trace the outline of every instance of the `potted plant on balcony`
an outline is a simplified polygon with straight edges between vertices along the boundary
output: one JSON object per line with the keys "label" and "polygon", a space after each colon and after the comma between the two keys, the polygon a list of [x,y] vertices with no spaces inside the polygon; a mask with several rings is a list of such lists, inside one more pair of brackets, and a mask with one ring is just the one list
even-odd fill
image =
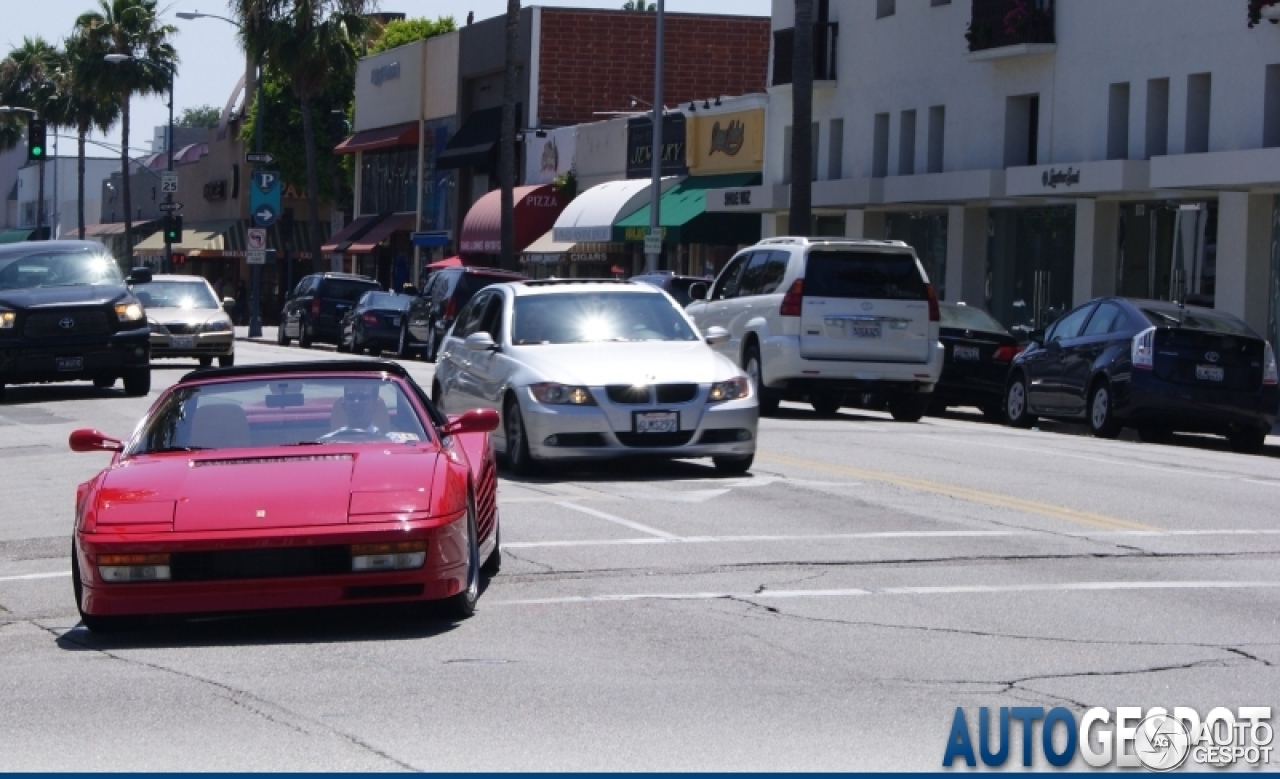
{"label": "potted plant on balcony", "polygon": [[987,25],[975,25],[970,21],[965,33],[965,37],[969,44],[969,51],[974,52],[990,48],[991,34],[991,28]]}

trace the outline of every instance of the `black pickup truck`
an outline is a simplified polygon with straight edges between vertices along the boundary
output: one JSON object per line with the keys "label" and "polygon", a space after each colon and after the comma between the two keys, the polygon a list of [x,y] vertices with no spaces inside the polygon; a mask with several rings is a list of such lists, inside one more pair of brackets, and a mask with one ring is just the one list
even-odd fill
{"label": "black pickup truck", "polygon": [[[150,332],[144,309],[127,287],[117,263],[101,244],[87,241],[41,241],[0,246],[0,398],[4,385],[89,380],[101,388],[111,387],[122,377],[127,395],[145,395],[150,389]],[[141,284],[150,280],[150,270],[138,269],[128,281]]]}

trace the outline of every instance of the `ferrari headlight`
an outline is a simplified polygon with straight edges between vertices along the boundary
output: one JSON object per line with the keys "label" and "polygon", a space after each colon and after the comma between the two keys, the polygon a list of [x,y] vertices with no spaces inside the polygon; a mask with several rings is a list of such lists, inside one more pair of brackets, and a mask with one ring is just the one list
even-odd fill
{"label": "ferrari headlight", "polygon": [[120,322],[134,322],[143,319],[144,315],[142,306],[138,303],[123,303],[115,305],[115,311]]}
{"label": "ferrari headlight", "polygon": [[14,311],[6,310],[0,310],[0,329],[12,329],[14,326],[16,318],[16,314]]}
{"label": "ferrari headlight", "polygon": [[413,569],[422,567],[425,561],[427,545],[425,541],[411,541],[407,542],[363,544],[352,545],[351,551],[352,571],[380,571]]}
{"label": "ferrari headlight", "polygon": [[205,323],[202,328],[203,332],[211,333],[232,332],[232,326],[229,321],[222,319],[216,320],[211,320]]}
{"label": "ferrari headlight", "polygon": [[165,581],[171,579],[170,558],[169,554],[111,554],[97,556],[98,571],[105,582],[130,582]]}
{"label": "ferrari headlight", "polygon": [[708,396],[709,402],[717,402],[745,398],[750,395],[750,383],[744,375],[722,382],[712,384]]}
{"label": "ferrari headlight", "polygon": [[549,382],[531,385],[529,389],[531,394],[536,401],[543,404],[556,405],[596,405],[594,398],[586,387],[565,385]]}

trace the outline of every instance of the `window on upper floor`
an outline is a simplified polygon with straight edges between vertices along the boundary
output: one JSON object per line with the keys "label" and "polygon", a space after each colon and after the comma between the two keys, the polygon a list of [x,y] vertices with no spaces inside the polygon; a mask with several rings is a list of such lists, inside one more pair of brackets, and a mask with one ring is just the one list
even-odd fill
{"label": "window on upper floor", "polygon": [[900,117],[899,138],[898,175],[913,175],[915,171],[916,123],[916,110],[907,110],[902,112]]}
{"label": "window on upper floor", "polygon": [[1263,147],[1268,148],[1280,147],[1280,64],[1266,65],[1264,95]]}
{"label": "window on upper floor", "polygon": [[832,119],[829,126],[828,149],[828,165],[827,176],[828,180],[837,180],[843,177],[843,119]]}
{"label": "window on upper floor", "polygon": [[889,136],[890,115],[886,113],[875,114],[874,121],[872,177],[886,177],[888,172]]}
{"label": "window on upper floor", "polygon": [[1147,81],[1146,109],[1145,146],[1144,157],[1148,159],[1157,156],[1162,156],[1168,154],[1169,78],[1158,78]]}
{"label": "window on upper floor", "polygon": [[1187,78],[1187,97],[1185,153],[1203,153],[1209,150],[1212,81],[1209,73],[1190,74]]}
{"label": "window on upper floor", "polygon": [[1038,155],[1039,112],[1039,94],[1009,96],[1006,100],[1005,135],[1005,148],[1004,161],[1005,167],[1037,165]]}
{"label": "window on upper floor", "polygon": [[1126,82],[1111,84],[1109,88],[1108,122],[1107,127],[1107,160],[1128,159],[1130,85]]}
{"label": "window on upper floor", "polygon": [[876,0],[876,18],[879,19],[896,14],[896,0]]}
{"label": "window on upper floor", "polygon": [[946,111],[945,106],[930,106],[929,113],[928,138],[928,150],[927,173],[940,173],[944,170],[945,121]]}

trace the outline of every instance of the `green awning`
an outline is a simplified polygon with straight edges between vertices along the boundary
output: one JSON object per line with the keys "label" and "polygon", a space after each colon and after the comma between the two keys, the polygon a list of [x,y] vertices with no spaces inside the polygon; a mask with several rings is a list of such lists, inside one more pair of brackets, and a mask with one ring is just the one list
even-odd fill
{"label": "green awning", "polygon": [[15,230],[0,231],[0,244],[7,244],[27,241],[35,231],[34,229],[19,229]]}
{"label": "green awning", "polygon": [[[758,214],[741,214],[717,212],[706,213],[706,190],[754,186],[760,183],[761,175],[757,173],[738,173],[707,176],[690,176],[663,194],[660,203],[659,215],[665,243],[699,243],[733,245],[757,242],[760,237],[760,219]],[[646,205],[616,223],[614,227],[614,241],[642,242],[650,223],[650,206]]]}

